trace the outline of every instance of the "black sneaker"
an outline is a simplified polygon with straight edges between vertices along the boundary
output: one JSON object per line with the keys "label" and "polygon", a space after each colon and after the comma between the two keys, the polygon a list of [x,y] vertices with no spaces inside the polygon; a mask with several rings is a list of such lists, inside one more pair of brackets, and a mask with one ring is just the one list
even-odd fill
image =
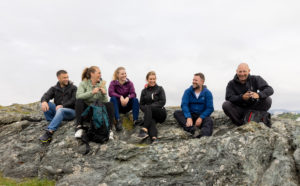
{"label": "black sneaker", "polygon": [[199,138],[203,135],[201,135],[201,131],[200,128],[196,127],[195,126],[195,131],[193,135],[193,138]]}
{"label": "black sneaker", "polygon": [[123,130],[122,123],[121,119],[117,120],[115,127],[116,131],[122,131]]}
{"label": "black sneaker", "polygon": [[148,136],[148,134],[145,130],[141,129],[140,130],[140,131],[137,137],[143,139],[147,138]]}
{"label": "black sneaker", "polygon": [[159,143],[159,140],[156,138],[151,140],[151,144],[155,144]]}
{"label": "black sneaker", "polygon": [[53,133],[52,133],[49,131],[47,129],[43,136],[42,135],[39,139],[40,141],[45,143],[51,141]]}
{"label": "black sneaker", "polygon": [[134,120],[133,123],[133,127],[142,126],[144,123],[144,121],[138,120]]}

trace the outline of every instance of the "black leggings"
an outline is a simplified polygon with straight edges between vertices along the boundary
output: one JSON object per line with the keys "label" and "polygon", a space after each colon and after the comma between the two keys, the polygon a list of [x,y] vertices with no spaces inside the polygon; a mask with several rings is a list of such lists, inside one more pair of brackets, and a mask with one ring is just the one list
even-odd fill
{"label": "black leggings", "polygon": [[[83,99],[77,99],[76,102],[75,106],[76,118],[75,126],[82,125],[83,121],[81,115],[84,111],[89,105],[86,104]],[[114,119],[114,108],[112,103],[110,102],[105,102],[104,104],[107,110],[108,115],[109,119],[110,128],[111,130],[112,126]]]}
{"label": "black leggings", "polygon": [[166,112],[165,108],[151,107],[153,106],[147,105],[146,106],[142,106],[141,109],[144,113],[144,124],[141,126],[148,129],[148,133],[151,139],[154,137],[158,138],[157,137],[158,132],[156,127],[156,123],[163,123],[165,120],[167,115]]}

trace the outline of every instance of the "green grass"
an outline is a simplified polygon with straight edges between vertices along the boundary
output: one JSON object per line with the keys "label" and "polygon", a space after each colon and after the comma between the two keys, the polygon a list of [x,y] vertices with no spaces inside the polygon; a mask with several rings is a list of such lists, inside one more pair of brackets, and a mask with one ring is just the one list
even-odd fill
{"label": "green grass", "polygon": [[283,114],[279,114],[278,117],[291,119],[294,120],[298,119],[300,116],[300,114],[285,113],[281,113]]}
{"label": "green grass", "polygon": [[3,174],[0,174],[0,186],[53,186],[55,185],[55,181],[50,181],[50,180],[34,178],[32,179],[24,179],[20,181],[16,181],[16,180],[10,178],[6,178],[1,175]]}

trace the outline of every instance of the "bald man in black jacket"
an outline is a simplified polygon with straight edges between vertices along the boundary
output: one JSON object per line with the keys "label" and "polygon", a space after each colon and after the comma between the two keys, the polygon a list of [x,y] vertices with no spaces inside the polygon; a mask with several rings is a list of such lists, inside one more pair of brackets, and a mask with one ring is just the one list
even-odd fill
{"label": "bald man in black jacket", "polygon": [[244,63],[241,63],[236,70],[236,74],[232,80],[228,84],[226,88],[226,92],[225,101],[222,106],[225,114],[231,119],[234,124],[239,125],[244,124],[243,118],[248,110],[256,110],[267,111],[271,107],[272,101],[270,97],[274,92],[273,88],[270,86],[268,84],[262,77],[258,76],[250,75],[250,70],[248,64]]}

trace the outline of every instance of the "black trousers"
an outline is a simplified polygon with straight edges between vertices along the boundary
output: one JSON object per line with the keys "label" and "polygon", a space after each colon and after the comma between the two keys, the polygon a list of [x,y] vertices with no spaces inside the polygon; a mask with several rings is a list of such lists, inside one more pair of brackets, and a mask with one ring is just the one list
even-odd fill
{"label": "black trousers", "polygon": [[268,98],[261,100],[260,100],[256,103],[250,106],[246,107],[237,106],[229,101],[225,101],[222,106],[224,113],[231,119],[234,124],[239,126],[244,124],[243,118],[248,110],[257,110],[266,111],[270,109],[272,102],[272,100],[269,96]]}
{"label": "black trousers", "polygon": [[[83,99],[77,99],[76,101],[75,108],[76,116],[76,120],[75,124],[77,128],[78,125],[82,125],[83,121],[81,115],[84,111],[89,105],[86,104]],[[105,102],[104,104],[107,110],[108,116],[109,118],[110,128],[112,128],[112,126],[114,119],[114,108],[112,103],[110,102]]]}
{"label": "black trousers", "polygon": [[165,120],[167,115],[166,112],[165,108],[151,107],[153,106],[148,105],[144,106],[141,106],[141,109],[144,113],[144,124],[141,126],[148,129],[148,133],[151,139],[154,137],[158,138],[157,137],[158,132],[156,127],[156,123],[163,123]]}
{"label": "black trousers", "polygon": [[[187,118],[186,119],[183,113],[183,112],[184,111],[178,110],[174,112],[174,117],[180,125],[184,130],[189,132],[193,134],[195,130],[194,126],[196,121],[199,117],[199,115],[194,113],[192,113],[193,126],[189,127],[186,126]],[[203,136],[211,136],[213,131],[213,122],[211,118],[209,117],[207,117],[202,120],[202,124],[200,126],[201,132]]]}

